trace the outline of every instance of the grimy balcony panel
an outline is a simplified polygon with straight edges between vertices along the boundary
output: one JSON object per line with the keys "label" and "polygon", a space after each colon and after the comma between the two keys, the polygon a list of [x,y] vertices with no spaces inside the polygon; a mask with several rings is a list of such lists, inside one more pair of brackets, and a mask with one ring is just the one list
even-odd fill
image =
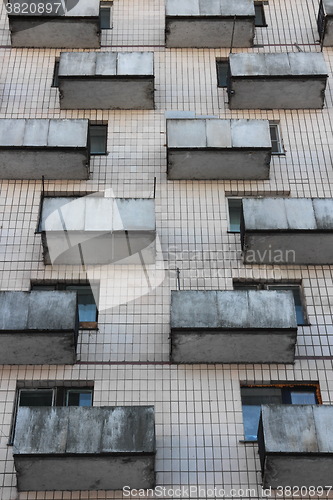
{"label": "grimy balcony panel", "polygon": [[76,292],[58,291],[11,292],[0,292],[0,364],[20,365],[25,364],[71,364],[75,362],[76,348],[78,332],[77,305]]}
{"label": "grimy balcony panel", "polygon": [[325,91],[328,74],[328,70],[322,53],[310,53],[298,52],[296,53],[245,53],[233,54],[229,56],[230,73],[228,83],[229,109],[321,109],[324,104]]}
{"label": "grimy balcony panel", "polygon": [[65,180],[70,179],[87,179],[89,175],[88,120],[64,119],[0,119],[0,179],[36,179],[41,180],[43,175],[45,179]]}
{"label": "grimy balcony panel", "polygon": [[154,109],[154,69],[152,52],[126,52],[122,53],[110,52],[88,52],[61,53],[58,76],[60,97],[60,108],[65,109]]}
{"label": "grimy balcony panel", "polygon": [[128,485],[132,488],[154,488],[155,435],[154,408],[150,406],[112,407],[73,407],[22,407],[18,410],[13,448],[18,487],[18,491],[79,490],[116,490]]}
{"label": "grimy balcony panel", "polygon": [[166,47],[190,48],[247,47],[251,47],[253,44],[255,27],[255,13],[253,0],[237,0],[237,2],[233,2],[229,0],[215,0],[211,1],[203,0],[166,0]]}
{"label": "grimy balcony panel", "polygon": [[293,363],[294,355],[297,332],[295,308],[292,293],[288,291],[258,291],[172,291],[171,304],[171,360],[175,363]]}
{"label": "grimy balcony panel", "polygon": [[72,0],[69,2],[64,2],[60,0],[48,0],[45,2],[31,2],[24,0],[10,0],[13,8],[7,7],[12,47],[21,48],[100,48],[100,23],[99,14],[100,4],[99,0]]}
{"label": "grimy balcony panel", "polygon": [[155,240],[156,236],[155,221],[155,204],[153,199],[119,199],[90,195],[83,197],[45,197],[42,202],[40,223],[39,228],[42,234],[43,251],[45,264],[91,265],[116,264],[151,264],[155,262]]}
{"label": "grimy balcony panel", "polygon": [[248,264],[303,265],[328,265],[333,264],[333,199],[287,198],[251,198],[243,199],[242,208],[243,214],[241,228],[241,233],[244,262]]}
{"label": "grimy balcony panel", "polygon": [[259,453],[262,467],[264,486],[273,488],[289,486],[302,486],[306,487],[331,485],[333,474],[333,406],[325,405],[263,405],[260,420],[258,434]]}
{"label": "grimy balcony panel", "polygon": [[167,123],[167,131],[168,179],[173,180],[181,179],[190,180],[237,179],[252,180],[269,178],[270,161],[272,148],[270,135],[269,124],[268,120],[256,120],[236,119],[232,120],[210,119],[169,119]]}
{"label": "grimy balcony panel", "polygon": [[333,0],[321,0],[317,20],[318,30],[322,45],[324,46],[333,47]]}

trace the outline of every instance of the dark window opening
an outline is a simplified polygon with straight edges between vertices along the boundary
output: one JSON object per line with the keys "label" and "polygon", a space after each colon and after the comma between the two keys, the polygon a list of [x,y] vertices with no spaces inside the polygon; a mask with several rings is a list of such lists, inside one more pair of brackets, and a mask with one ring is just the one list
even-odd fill
{"label": "dark window opening", "polygon": [[[93,291],[90,285],[56,283],[58,284],[32,285],[31,290],[48,290],[50,291],[54,290],[61,291],[61,290],[68,291],[74,291],[77,293],[78,307],[78,317],[81,329],[97,328],[98,311]],[[98,293],[96,289],[95,294]]]}
{"label": "dark window opening", "polygon": [[112,6],[112,2],[102,2],[100,8],[100,28],[103,29],[111,29],[112,27],[111,12]]}
{"label": "dark window opening", "polygon": [[241,393],[243,417],[245,441],[256,441],[261,409],[261,404],[321,404],[318,384],[276,384],[278,385],[248,386],[241,387]]}
{"label": "dark window opening", "polygon": [[230,198],[228,201],[229,223],[229,230],[230,232],[239,233],[240,231],[240,227],[242,208],[242,199]]}
{"label": "dark window opening", "polygon": [[290,290],[293,294],[296,315],[296,319],[298,326],[307,325],[308,323],[307,316],[305,311],[304,300],[301,285],[295,284],[281,283],[274,283],[270,284],[266,283],[256,283],[238,282],[234,281],[234,289],[241,290],[284,290],[288,291]]}
{"label": "dark window opening", "polygon": [[262,2],[256,2],[254,3],[255,13],[255,26],[258,27],[267,27],[267,25],[265,17],[264,6]]}
{"label": "dark window opening", "polygon": [[216,61],[217,69],[217,73],[218,87],[220,87],[224,88],[228,86],[229,66],[229,62],[228,59],[220,59]]}
{"label": "dark window opening", "polygon": [[99,125],[89,124],[89,133],[90,155],[105,155],[107,152],[107,125]]}
{"label": "dark window opening", "polygon": [[59,73],[59,67],[60,61],[58,57],[55,61],[53,74],[52,87],[59,87],[58,75]]}
{"label": "dark window opening", "polygon": [[270,122],[269,126],[270,128],[270,133],[272,149],[272,154],[284,154],[284,150],[282,141],[279,123],[274,122]]}

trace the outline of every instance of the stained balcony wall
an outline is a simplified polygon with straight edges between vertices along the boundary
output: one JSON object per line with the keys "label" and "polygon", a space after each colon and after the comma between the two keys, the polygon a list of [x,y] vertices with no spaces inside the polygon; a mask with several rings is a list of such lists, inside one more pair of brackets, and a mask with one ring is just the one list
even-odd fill
{"label": "stained balcony wall", "polygon": [[19,365],[24,364],[74,364],[76,356],[76,347],[78,334],[77,297],[75,292],[59,291],[9,292],[0,292],[0,311],[1,315],[0,326],[0,364]]}
{"label": "stained balcony wall", "polygon": [[0,119],[0,179],[32,179],[41,180],[43,176],[47,179],[61,180],[72,179],[88,179],[90,158],[88,147],[88,120],[62,119]]}
{"label": "stained balcony wall", "polygon": [[81,490],[116,490],[128,486],[132,488],[152,488],[155,483],[155,435],[154,408],[149,406],[115,407],[73,407],[22,407],[18,410],[13,448],[18,487],[18,491]]}
{"label": "stained balcony wall", "polygon": [[325,91],[328,75],[328,70],[322,53],[310,53],[298,52],[296,53],[246,53],[230,54],[229,59],[229,73],[228,85],[229,105],[230,109],[322,109],[324,104]]}
{"label": "stained balcony wall", "polygon": [[[100,4],[99,0],[82,0],[69,2],[65,3],[60,1],[52,0],[42,3],[27,2],[26,0],[11,0],[12,8],[7,8],[12,47],[17,48],[100,48],[100,20],[99,15]],[[42,8],[37,7],[42,4]]]}
{"label": "stained balcony wall", "polygon": [[230,2],[230,0],[216,0],[209,2],[198,0],[166,0],[166,46],[177,48],[190,48],[247,47],[251,47],[253,44],[255,27],[255,17],[254,2],[251,0],[239,0],[236,2]]}
{"label": "stained balcony wall", "polygon": [[321,198],[316,199],[304,198],[251,198],[243,199],[242,208],[243,214],[241,228],[241,233],[244,262],[248,264],[303,265],[329,265],[333,263],[333,199]]}
{"label": "stained balcony wall", "polygon": [[269,178],[271,153],[272,149],[268,120],[253,120],[187,119],[169,119],[167,125],[168,180],[222,180],[237,179],[252,180]]}
{"label": "stained balcony wall", "polygon": [[319,405],[263,405],[260,419],[258,435],[259,452],[262,466],[264,488],[272,487],[273,488],[289,486],[319,487],[331,484],[333,472],[333,406]]}
{"label": "stained balcony wall", "polygon": [[154,65],[152,52],[126,52],[122,53],[112,52],[103,52],[75,53],[61,53],[58,77],[61,109],[154,109]]}
{"label": "stained balcony wall", "polygon": [[292,293],[288,291],[172,291],[171,310],[171,361],[175,363],[293,363],[294,355],[297,332],[295,309]]}

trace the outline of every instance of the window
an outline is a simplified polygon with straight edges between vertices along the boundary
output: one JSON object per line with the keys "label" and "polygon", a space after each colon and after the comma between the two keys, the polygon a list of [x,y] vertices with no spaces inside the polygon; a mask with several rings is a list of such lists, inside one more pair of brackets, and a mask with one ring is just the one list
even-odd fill
{"label": "window", "polygon": [[229,231],[232,232],[239,233],[240,231],[240,226],[242,207],[242,199],[238,198],[229,198],[228,201],[229,224]]}
{"label": "window", "polygon": [[265,17],[264,6],[262,2],[256,2],[254,3],[255,13],[255,26],[258,27],[267,27],[267,25]]}
{"label": "window", "polygon": [[261,404],[321,404],[319,388],[318,384],[295,384],[284,384],[252,386],[245,386],[241,387],[241,393],[243,417],[245,441],[256,441],[261,409]]}
{"label": "window", "polygon": [[[97,323],[98,311],[93,291],[90,285],[55,283],[57,284],[41,285],[33,284],[31,288],[33,290],[50,290],[48,291],[56,290],[73,291],[77,292],[78,306],[78,314],[80,326],[81,329],[97,328]],[[95,289],[95,296],[98,292]]]}
{"label": "window", "polygon": [[93,155],[105,155],[107,152],[107,125],[101,125],[89,124],[89,132],[90,154]]}
{"label": "window", "polygon": [[280,128],[280,124],[277,122],[270,121],[269,123],[271,140],[272,148],[272,154],[284,154],[284,150],[282,141],[281,136]]}
{"label": "window", "polygon": [[103,29],[112,29],[111,10],[112,6],[112,2],[101,2],[100,7],[100,28]]}
{"label": "window", "polygon": [[52,85],[52,87],[59,87],[58,77],[59,69],[60,60],[61,59],[57,58],[55,60],[53,76]]}
{"label": "window", "polygon": [[297,324],[300,326],[309,324],[308,322],[304,306],[304,300],[301,285],[297,284],[279,283],[274,283],[270,284],[264,283],[256,283],[238,282],[234,282],[234,289],[241,290],[283,290],[292,291],[294,299],[296,316]]}
{"label": "window", "polygon": [[218,59],[216,63],[217,67],[217,73],[218,87],[223,87],[221,88],[227,87],[228,78],[229,70],[229,63],[228,59]]}

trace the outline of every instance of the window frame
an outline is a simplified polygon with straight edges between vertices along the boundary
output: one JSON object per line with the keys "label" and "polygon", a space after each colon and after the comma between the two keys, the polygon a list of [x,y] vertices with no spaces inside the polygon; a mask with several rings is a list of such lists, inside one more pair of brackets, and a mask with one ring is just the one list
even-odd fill
{"label": "window frame", "polygon": [[257,443],[259,439],[246,439],[245,432],[245,421],[243,407],[246,406],[252,406],[250,405],[244,405],[242,398],[242,389],[247,388],[249,389],[254,388],[276,388],[281,390],[281,405],[290,404],[294,404],[287,401],[287,394],[293,392],[312,392],[316,399],[316,405],[321,405],[322,401],[319,382],[307,381],[280,382],[282,381],[275,382],[273,381],[270,383],[253,383],[253,384],[244,382],[240,384],[240,390],[242,409],[242,414],[244,437],[240,442],[245,443]]}
{"label": "window frame", "polygon": [[[107,148],[108,130],[108,125],[105,123],[97,123],[89,121],[89,123],[88,130],[89,128],[88,137],[88,147],[90,156],[104,156],[108,154]],[[92,151],[91,131],[95,128],[96,129],[98,128],[104,131],[103,136],[103,152],[101,148],[99,151]]]}
{"label": "window frame", "polygon": [[[112,1],[109,2],[105,1],[101,1],[100,4],[100,28],[101,30],[105,30],[112,29],[113,27],[112,13],[113,3]],[[108,10],[109,12],[108,18],[109,24],[108,22],[108,27],[103,27],[102,24],[102,10],[104,11]]]}
{"label": "window frame", "polygon": [[[266,21],[266,19],[264,7],[264,2],[262,1],[256,1],[254,2],[255,14],[255,27],[267,27],[268,25]],[[258,8],[260,8],[260,15],[258,15],[258,11],[257,13]],[[260,17],[260,22],[259,20]]]}
{"label": "window frame", "polygon": [[[241,197],[227,197],[227,211],[228,227],[228,231],[226,232],[233,234],[240,234],[241,230],[241,224],[242,206],[242,202],[243,198]],[[235,201],[239,201],[239,205],[238,209],[240,210],[239,229],[232,229],[231,222],[231,210],[229,209],[233,208],[230,206],[232,202],[237,202]]]}
{"label": "window frame", "polygon": [[53,73],[53,75],[51,87],[55,88],[59,88],[59,83],[58,79],[60,62],[60,58],[58,57],[56,58],[55,59]]}
{"label": "window frame", "polygon": [[[244,289],[268,290],[272,288],[269,287],[280,288],[283,290],[297,287],[299,291],[299,296],[302,308],[303,320],[302,324],[297,321],[297,326],[308,326],[310,325],[307,313],[306,302],[302,284],[300,281],[291,282],[285,281],[272,281],[240,280],[233,280],[233,286],[234,290],[240,289],[244,287]],[[296,307],[296,302],[295,305],[295,311],[297,316]]]}
{"label": "window frame", "polygon": [[[269,120],[270,138],[271,138],[272,150],[271,154],[275,156],[284,155],[285,155],[285,150],[283,141],[282,137],[281,128],[280,122],[276,120]],[[272,140],[272,131],[270,131],[274,128],[277,139]],[[278,151],[273,151],[273,142],[276,143]]]}
{"label": "window frame", "polygon": [[[98,305],[96,302],[93,290],[93,286],[89,283],[67,282],[43,282],[45,283],[37,282],[31,282],[31,291],[35,290],[56,291],[71,291],[76,292],[78,298],[78,292],[74,290],[68,289],[68,287],[85,287],[90,288],[92,297],[93,297],[96,309],[95,321],[80,321],[79,316],[79,302],[77,310],[78,315],[79,329],[84,330],[96,330],[98,327],[98,316],[99,314],[98,309]],[[94,285],[96,286],[96,293],[99,297],[100,290],[98,285]]]}

